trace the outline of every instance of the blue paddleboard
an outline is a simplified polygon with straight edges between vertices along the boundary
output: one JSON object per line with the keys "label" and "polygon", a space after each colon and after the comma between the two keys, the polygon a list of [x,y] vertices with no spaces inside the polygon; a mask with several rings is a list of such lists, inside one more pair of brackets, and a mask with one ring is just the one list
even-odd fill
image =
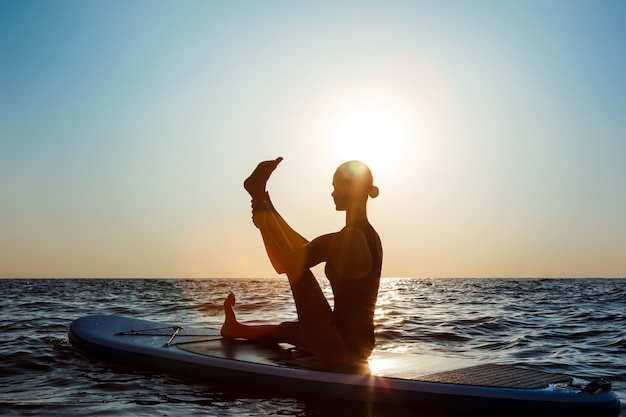
{"label": "blue paddleboard", "polygon": [[265,388],[273,387],[284,392],[302,393],[353,400],[411,406],[441,415],[455,415],[460,412],[473,415],[552,415],[614,417],[620,413],[620,403],[610,384],[603,380],[590,381],[566,375],[545,372],[516,366],[481,363],[467,360],[414,354],[374,351],[367,364],[349,369],[329,369],[311,356],[285,345],[267,346],[239,340],[225,339],[213,330],[186,327],[112,315],[98,315],[79,318],[72,323],[69,329],[69,337],[72,344],[88,353],[96,354],[107,360],[127,363],[139,368],[181,372],[208,380],[226,381]]}

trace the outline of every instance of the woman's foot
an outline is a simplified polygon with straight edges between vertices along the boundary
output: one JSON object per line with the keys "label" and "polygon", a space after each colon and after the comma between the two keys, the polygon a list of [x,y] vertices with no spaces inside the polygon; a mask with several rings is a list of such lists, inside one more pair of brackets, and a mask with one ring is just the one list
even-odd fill
{"label": "woman's foot", "polygon": [[233,338],[237,337],[237,330],[240,325],[236,318],[233,308],[235,301],[235,296],[231,291],[224,302],[224,306],[225,318],[220,334],[224,337],[229,338]]}
{"label": "woman's foot", "polygon": [[270,176],[277,166],[282,161],[282,157],[276,158],[278,159],[260,162],[253,172],[244,182],[244,187],[252,197],[254,201],[256,199],[261,199],[264,197],[266,184]]}

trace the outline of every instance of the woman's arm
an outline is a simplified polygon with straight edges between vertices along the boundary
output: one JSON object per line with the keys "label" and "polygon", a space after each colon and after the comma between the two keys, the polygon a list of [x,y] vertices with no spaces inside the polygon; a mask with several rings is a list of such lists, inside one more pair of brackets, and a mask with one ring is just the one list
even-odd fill
{"label": "woman's arm", "polygon": [[363,232],[359,228],[347,226],[339,232],[321,236],[313,240],[307,247],[307,263],[311,266],[322,262],[326,262],[332,265],[333,270],[343,278],[354,279],[362,278],[370,272],[373,265],[373,258],[366,238]]}

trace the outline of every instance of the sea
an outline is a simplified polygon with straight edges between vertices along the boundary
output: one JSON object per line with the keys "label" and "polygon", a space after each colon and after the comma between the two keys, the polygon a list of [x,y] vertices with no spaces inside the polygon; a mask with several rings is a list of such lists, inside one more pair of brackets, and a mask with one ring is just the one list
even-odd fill
{"label": "sea", "polygon": [[[3,340],[0,346],[0,416],[77,416],[369,416],[427,416],[405,407],[366,405],[357,402],[291,394],[272,387],[260,390],[209,379],[196,379],[118,364],[87,356],[72,346],[67,335],[69,323],[82,316],[96,314],[113,314],[183,325],[219,329],[223,320],[222,300],[232,291],[237,297],[236,312],[240,321],[255,324],[267,324],[296,319],[295,308],[286,278],[261,279],[1,279],[0,327]],[[481,360],[567,374],[590,379],[603,377],[611,382],[621,401],[621,417],[626,415],[626,279],[433,279],[383,278],[381,282],[375,318],[377,349]],[[332,294],[326,280],[319,281],[332,304]]]}

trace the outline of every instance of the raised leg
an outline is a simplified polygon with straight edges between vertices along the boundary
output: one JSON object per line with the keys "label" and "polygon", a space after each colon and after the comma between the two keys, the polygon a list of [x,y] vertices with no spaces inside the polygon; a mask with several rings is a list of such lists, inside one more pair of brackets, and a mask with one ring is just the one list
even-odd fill
{"label": "raised leg", "polygon": [[244,182],[244,187],[255,201],[263,198],[265,193],[265,187],[268,180],[272,173],[283,159],[282,157],[276,158],[278,159],[260,162],[253,172]]}

